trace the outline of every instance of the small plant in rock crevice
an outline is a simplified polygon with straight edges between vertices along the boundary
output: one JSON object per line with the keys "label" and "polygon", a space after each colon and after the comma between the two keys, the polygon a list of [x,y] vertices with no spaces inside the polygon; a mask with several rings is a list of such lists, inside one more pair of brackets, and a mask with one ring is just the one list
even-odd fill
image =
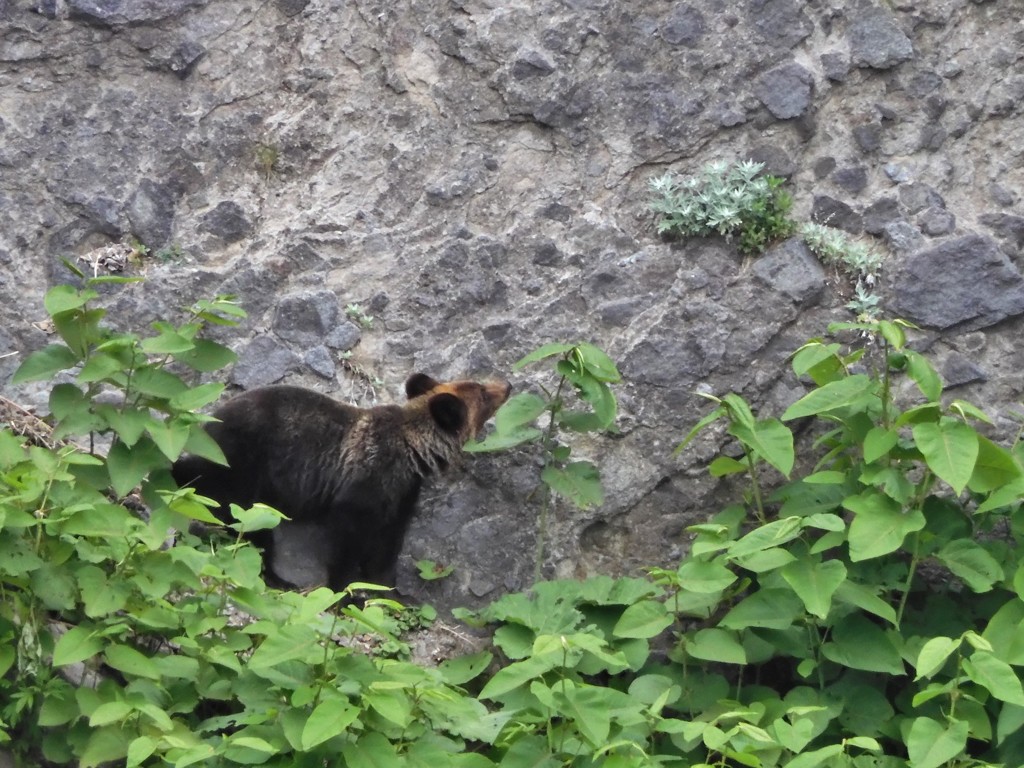
{"label": "small plant in rock crevice", "polygon": [[348,318],[363,328],[368,329],[372,328],[374,319],[373,316],[367,313],[359,303],[348,303],[345,308],[345,313]]}
{"label": "small plant in rock crevice", "polygon": [[859,317],[871,322],[878,319],[880,299],[873,291],[884,260],[883,254],[868,243],[855,239],[844,231],[825,225],[807,222],[800,227],[799,234],[809,248],[825,265],[834,267],[847,275],[855,284],[855,296],[846,306]]}
{"label": "small plant in rock crevice", "polygon": [[774,242],[791,234],[796,224],[788,217],[793,198],[782,188],[786,180],[772,175],[760,175],[764,164],[747,160],[736,163],[720,161],[707,164],[698,175],[681,179],[667,173],[650,181],[651,188],[659,196],[650,207],[661,216],[657,226],[659,234],[681,237],[719,235],[729,238],[738,237],[738,249],[745,254],[761,253]]}

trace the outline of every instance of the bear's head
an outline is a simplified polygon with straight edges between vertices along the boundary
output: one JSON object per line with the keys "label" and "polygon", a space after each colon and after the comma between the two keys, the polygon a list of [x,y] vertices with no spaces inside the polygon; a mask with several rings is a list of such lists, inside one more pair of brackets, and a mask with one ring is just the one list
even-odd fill
{"label": "bear's head", "polygon": [[406,394],[410,401],[423,398],[435,423],[445,432],[457,436],[463,442],[477,435],[485,423],[509,397],[511,386],[506,380],[494,380],[479,382],[468,380],[460,380],[449,382],[439,382],[424,373],[415,373],[405,382]]}

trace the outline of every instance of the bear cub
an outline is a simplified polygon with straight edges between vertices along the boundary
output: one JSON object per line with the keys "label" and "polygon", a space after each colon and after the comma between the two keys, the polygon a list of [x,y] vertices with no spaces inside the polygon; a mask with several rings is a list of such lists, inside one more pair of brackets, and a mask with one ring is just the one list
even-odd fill
{"label": "bear cub", "polygon": [[[259,502],[275,507],[292,521],[282,521],[281,527],[312,524],[325,539],[328,585],[338,592],[355,580],[394,586],[397,559],[425,477],[445,470],[458,459],[466,440],[473,438],[511,393],[510,383],[500,380],[479,383],[465,380],[441,383],[420,372],[406,380],[407,403],[363,409],[336,401],[323,394],[295,386],[271,386],[251,390],[233,398],[212,414],[219,420],[205,426],[228,460],[226,467],[197,456],[182,456],[171,469],[175,482],[181,487],[190,486],[221,504],[214,515],[230,523],[229,504],[247,507]],[[263,549],[265,573],[274,581],[273,530],[254,533],[251,540]]]}

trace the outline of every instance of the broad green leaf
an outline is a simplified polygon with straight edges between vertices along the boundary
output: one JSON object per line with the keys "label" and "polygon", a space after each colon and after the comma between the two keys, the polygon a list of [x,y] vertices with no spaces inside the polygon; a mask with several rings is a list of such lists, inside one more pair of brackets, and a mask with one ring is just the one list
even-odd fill
{"label": "broad green leaf", "polygon": [[285,517],[282,513],[266,505],[258,503],[247,509],[234,504],[230,505],[229,510],[232,517],[238,521],[228,526],[234,530],[244,533],[270,529],[276,527]]}
{"label": "broad green leaf", "polygon": [[118,496],[123,497],[132,491],[152,470],[167,466],[168,461],[157,446],[150,439],[140,439],[132,448],[119,441],[115,442],[108,453],[107,467],[110,477],[111,485]]}
{"label": "broad green leaf", "polygon": [[865,436],[863,442],[863,454],[865,463],[871,463],[886,455],[898,443],[898,433],[894,430],[875,425]]}
{"label": "broad green leaf", "polygon": [[522,661],[514,662],[498,670],[480,692],[479,697],[486,699],[495,699],[541,676],[560,664],[561,656],[557,654],[548,654],[544,656],[531,656]]}
{"label": "broad green leaf", "polygon": [[611,723],[611,707],[616,698],[612,689],[593,686],[578,685],[571,687],[555,688],[555,699],[561,703],[560,709],[574,724],[592,749],[598,749],[606,743]]}
{"label": "broad green leaf", "polygon": [[585,369],[595,378],[599,381],[613,384],[621,381],[621,375],[612,359],[601,349],[592,344],[585,342],[577,345],[576,349]]}
{"label": "broad green leaf", "polygon": [[931,677],[943,667],[948,659],[961,645],[961,640],[945,637],[935,637],[927,641],[919,652],[915,667],[917,674],[914,680],[919,680],[924,677]]}
{"label": "broad green leaf", "polygon": [[804,752],[785,763],[785,768],[816,768],[823,765],[831,766],[838,765],[833,759],[843,754],[844,748],[842,744],[833,744],[808,752]]}
{"label": "broad green leaf", "polygon": [[938,402],[941,397],[942,391],[941,379],[927,359],[914,350],[908,349],[904,351],[907,361],[907,373],[916,384],[927,399],[932,402]]}
{"label": "broad green leaf", "polygon": [[108,646],[104,654],[106,662],[111,667],[131,676],[148,678],[154,680],[160,680],[160,672],[153,660],[132,647],[120,644]]}
{"label": "broad green leaf", "polygon": [[189,429],[188,437],[185,444],[185,451],[194,455],[207,459],[223,466],[227,466],[228,462],[221,448],[200,424],[192,424]]}
{"label": "broad green leaf", "polygon": [[807,375],[819,386],[836,379],[844,369],[842,362],[838,356],[840,345],[835,343],[824,344],[819,341],[812,341],[801,347],[793,356],[791,366],[795,374],[799,377]]}
{"label": "broad green leaf", "polygon": [[541,473],[541,479],[551,488],[574,503],[577,507],[584,509],[594,506],[599,506],[604,502],[603,490],[597,468],[592,463],[585,461],[579,461],[568,464],[563,469],[552,465],[546,466]]}
{"label": "broad green leaf", "polygon": [[500,433],[494,432],[481,441],[469,441],[464,445],[463,450],[470,453],[485,452],[505,450],[512,447],[539,439],[544,432],[534,427],[521,427],[506,433]]}
{"label": "broad green leaf", "polygon": [[801,518],[793,516],[774,521],[756,528],[731,545],[728,551],[730,557],[739,558],[763,550],[777,547],[798,537],[801,531]]}
{"label": "broad green leaf", "polygon": [[547,402],[535,394],[526,392],[513,395],[499,408],[494,417],[496,432],[502,434],[513,432],[517,428],[530,424],[547,409]]}
{"label": "broad green leaf", "polygon": [[475,654],[458,656],[443,661],[438,668],[445,682],[450,685],[462,685],[474,679],[487,669],[493,659],[493,655],[486,650]]}
{"label": "broad green leaf", "polygon": [[89,725],[92,727],[97,727],[120,721],[135,710],[133,707],[125,701],[115,700],[116,701],[105,702],[92,711],[89,718]]}
{"label": "broad green leaf", "polygon": [[851,581],[847,578],[837,589],[833,596],[833,600],[858,607],[867,612],[877,616],[887,621],[892,625],[896,626],[896,616],[894,608],[878,596],[874,588]]}
{"label": "broad green leaf", "polygon": [[992,419],[983,411],[969,402],[955,398],[949,405],[949,410],[961,415],[965,418],[971,418],[989,424],[993,424]]}
{"label": "broad green leaf", "polygon": [[319,636],[311,625],[286,625],[278,629],[264,640],[255,651],[249,661],[248,668],[259,674],[290,661],[309,659],[318,649]]}
{"label": "broad green leaf", "polygon": [[88,740],[79,756],[78,768],[96,768],[102,764],[123,760],[127,755],[128,746],[134,735],[126,729],[122,730],[121,725],[109,725],[91,731]]}
{"label": "broad green leaf", "polygon": [[803,605],[799,598],[789,589],[761,589],[745,598],[728,612],[719,622],[720,626],[728,629],[741,630],[752,627],[774,629],[785,629],[792,625],[803,612]]}
{"label": "broad green leaf", "polygon": [[96,413],[117,433],[121,443],[130,448],[136,444],[144,432],[147,425],[151,422],[152,418],[147,411],[129,408],[122,411],[109,404],[100,404],[96,406]]}
{"label": "broad green leaf", "polygon": [[147,430],[151,438],[169,462],[174,462],[180,457],[190,436],[190,425],[175,422],[165,423],[151,419],[147,426]]}
{"label": "broad green leaf", "polygon": [[707,628],[698,631],[691,636],[687,635],[683,637],[683,644],[687,653],[694,658],[721,663],[743,665],[747,663],[746,651],[733,632],[719,628]]}
{"label": "broad green leaf", "polygon": [[749,468],[747,464],[727,456],[718,456],[709,464],[708,468],[709,474],[713,477],[723,477],[735,474],[741,474],[747,472]]}
{"label": "broad green leaf", "polygon": [[159,398],[171,399],[182,394],[188,390],[187,385],[177,376],[157,365],[152,364],[142,366],[136,371],[131,380],[131,387],[133,391]]}
{"label": "broad green leaf", "polygon": [[1004,577],[1003,571],[997,560],[981,545],[970,539],[960,539],[948,542],[935,556],[976,593],[991,591],[992,584]]}
{"label": "broad green leaf", "polygon": [[98,292],[89,289],[80,291],[70,285],[59,285],[49,289],[44,298],[44,307],[50,316],[79,308],[86,305],[88,301],[98,297]]}
{"label": "broad green leaf", "polygon": [[987,499],[977,507],[974,514],[982,514],[990,512],[994,510],[1009,506],[1024,498],[1024,477],[1010,482],[1008,485],[993,490]]}
{"label": "broad green leaf", "polygon": [[52,686],[48,691],[40,707],[36,724],[45,727],[64,725],[78,718],[82,713],[73,691],[70,687],[64,687]]}
{"label": "broad green leaf", "polygon": [[825,643],[822,648],[824,656],[835,663],[855,669],[898,675],[904,674],[904,666],[899,649],[894,646],[891,636],[869,620],[857,614],[851,614],[840,621],[834,628],[830,641]]}
{"label": "broad green leaf", "polygon": [[216,382],[210,382],[189,389],[171,398],[168,403],[173,409],[184,411],[194,411],[216,401],[224,391],[226,385]]}
{"label": "broad green leaf", "polygon": [[993,696],[1002,701],[1019,706],[1024,705],[1024,692],[1020,679],[1015,671],[1009,664],[990,653],[982,651],[977,651],[963,662],[963,667],[969,678],[989,691]]}
{"label": "broad green leaf", "polygon": [[122,371],[126,365],[115,356],[96,351],[92,354],[83,366],[77,377],[79,382],[88,383],[103,381]]}
{"label": "broad green leaf", "polygon": [[39,380],[50,379],[58,372],[72,367],[79,362],[79,358],[67,346],[60,344],[52,344],[29,355],[15,372],[11,379],[11,384],[16,385]]}
{"label": "broad green leaf", "polygon": [[913,720],[906,739],[911,768],[941,768],[961,754],[966,746],[969,727],[967,722],[962,720],[955,721],[946,725],[930,718],[922,717]]}
{"label": "broad green leaf", "polygon": [[1000,708],[996,729],[997,738],[996,743],[1001,745],[1006,739],[1006,738],[1024,728],[1024,707],[1007,704]]}
{"label": "broad green leaf", "polygon": [[531,363],[550,357],[558,355],[563,355],[573,349],[575,345],[563,343],[551,343],[542,346],[533,351],[522,358],[513,365],[513,370],[518,370]]}
{"label": "broad green leaf", "polygon": [[674,620],[663,603],[652,600],[643,600],[627,607],[613,628],[612,633],[615,637],[648,639],[658,635],[672,624]]}
{"label": "broad green leaf", "polygon": [[346,698],[339,697],[328,699],[318,704],[310,714],[302,730],[301,739],[302,749],[308,751],[328,740],[345,732],[349,725],[355,721],[361,710],[351,705]]}
{"label": "broad green leaf", "polygon": [[846,378],[832,382],[812,391],[791,405],[783,414],[781,418],[785,421],[823,413],[831,412],[853,406],[860,406],[870,397],[874,397],[877,384],[866,374],[857,374]]}
{"label": "broad green leaf", "polygon": [[722,399],[723,404],[727,407],[730,421],[732,425],[739,425],[747,428],[753,430],[756,423],[756,419],[748,403],[740,396],[734,393],[728,393]]}
{"label": "broad green leaf", "polygon": [[733,424],[728,431],[782,474],[788,478],[794,463],[793,435],[789,428],[776,419],[769,419],[756,422],[751,429],[744,425]]}
{"label": "broad green leaf", "polygon": [[979,452],[978,436],[974,429],[960,421],[943,420],[938,423],[924,423],[915,425],[912,430],[916,445],[922,453],[930,469],[940,478],[950,485],[957,494],[963,491],[972,475]]}
{"label": "broad green leaf", "polygon": [[971,491],[977,493],[987,493],[1007,486],[1012,483],[1021,479],[1024,473],[1011,452],[1000,446],[983,436],[978,435],[978,456],[968,486]]}
{"label": "broad green leaf", "polygon": [[169,328],[165,328],[159,335],[141,340],[140,347],[146,354],[159,355],[177,354],[193,350],[194,341],[182,335]]}
{"label": "broad green leaf", "polygon": [[84,626],[77,626],[70,629],[58,639],[53,652],[53,666],[60,666],[77,663],[92,657],[102,651],[105,645],[103,640],[96,636],[92,628]]}
{"label": "broad green leaf", "polygon": [[842,504],[855,514],[850,526],[848,536],[851,561],[860,561],[879,557],[899,549],[908,534],[922,529],[927,521],[919,508],[904,512],[897,503],[888,497],[873,490],[868,490],[859,495],[847,498]]}
{"label": "broad green leaf", "polygon": [[803,602],[808,612],[822,619],[827,618],[834,592],[846,578],[847,573],[846,568],[841,561],[835,560],[821,562],[805,557],[796,560],[783,567],[780,572],[783,578]]}
{"label": "broad green leaf", "polygon": [[135,766],[139,766],[156,751],[158,744],[157,740],[148,736],[139,736],[130,742],[127,749],[126,760],[126,768],[135,768]]}
{"label": "broad green leaf", "polygon": [[195,339],[191,350],[174,355],[175,360],[187,365],[193,369],[205,373],[217,371],[237,361],[237,355],[230,349],[216,342],[206,339]]}
{"label": "broad green leaf", "polygon": [[736,576],[726,565],[719,561],[704,561],[692,559],[686,559],[679,567],[677,571],[678,580],[682,588],[687,591],[704,594],[710,594],[722,591],[736,581]]}

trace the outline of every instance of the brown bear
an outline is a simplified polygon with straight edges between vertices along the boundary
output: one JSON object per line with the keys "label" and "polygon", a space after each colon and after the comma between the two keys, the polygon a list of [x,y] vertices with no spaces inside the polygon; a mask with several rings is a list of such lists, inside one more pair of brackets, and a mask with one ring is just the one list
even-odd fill
{"label": "brown bear", "polygon": [[[218,420],[205,427],[227,457],[227,468],[197,456],[183,456],[171,469],[178,486],[190,486],[221,504],[213,513],[226,522],[230,521],[229,504],[247,507],[259,502],[274,507],[296,524],[313,525],[326,539],[328,586],[339,591],[355,580],[394,586],[396,561],[425,476],[441,472],[458,459],[465,441],[474,436],[509,396],[511,388],[507,381],[441,383],[419,372],[406,380],[407,403],[365,409],[337,402],[324,394],[294,386],[273,386],[255,389],[235,397],[213,413]],[[262,531],[251,537],[264,551],[264,568],[269,580],[274,581],[273,531]]]}

